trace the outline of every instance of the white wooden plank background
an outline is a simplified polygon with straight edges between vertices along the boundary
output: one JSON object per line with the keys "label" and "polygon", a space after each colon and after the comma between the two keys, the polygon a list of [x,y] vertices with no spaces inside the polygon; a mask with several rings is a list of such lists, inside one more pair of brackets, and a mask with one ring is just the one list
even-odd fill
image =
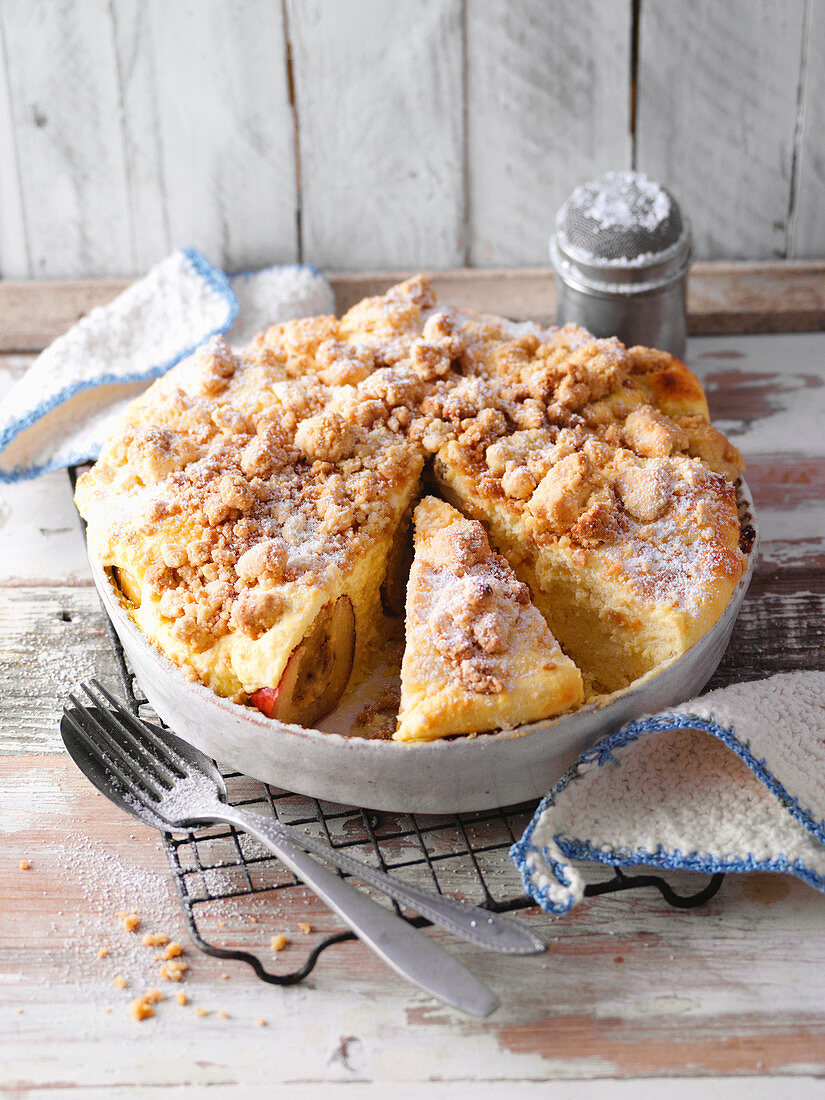
{"label": "white wooden plank background", "polygon": [[28,278],[139,273],[171,248],[191,242],[230,270],[299,258],[331,269],[519,265],[546,263],[546,240],[557,208],[575,182],[611,167],[639,166],[671,185],[691,218],[699,258],[814,258],[825,257],[825,12],[822,0],[707,0],[519,0],[411,0],[403,4],[361,0],[0,0],[0,277]]}
{"label": "white wooden plank background", "polygon": [[825,6],[821,2],[812,4],[809,8],[800,74],[800,109],[797,126],[798,136],[797,189],[790,218],[790,253],[797,257],[811,257],[822,252],[825,236],[825,149],[822,144],[825,131]]}
{"label": "white wooden plank background", "polygon": [[465,252],[462,13],[461,0],[418,0],[414,3],[388,4],[382,0],[289,0],[287,6],[295,82],[302,188],[301,205],[303,255],[321,267],[367,269],[384,265],[454,267],[463,262]]}
{"label": "white wooden plank background", "polygon": [[743,4],[738,0],[702,0],[675,5],[666,0],[644,0],[640,33],[638,165],[656,178],[668,179],[691,217],[697,253],[728,258],[784,258],[788,253],[788,216],[792,184],[799,73],[806,0],[786,0],[781,4]]}
{"label": "white wooden plank background", "polygon": [[467,78],[469,262],[474,265],[547,263],[547,240],[555,212],[582,178],[631,163],[629,107],[631,24],[631,0],[531,0],[515,5],[506,0],[485,0],[467,5]]}

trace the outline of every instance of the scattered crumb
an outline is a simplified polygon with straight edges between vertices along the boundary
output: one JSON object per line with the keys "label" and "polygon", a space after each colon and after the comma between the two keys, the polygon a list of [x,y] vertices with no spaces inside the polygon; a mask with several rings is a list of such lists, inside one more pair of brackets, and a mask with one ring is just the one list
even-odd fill
{"label": "scattered crumb", "polygon": [[17,1014],[23,1014],[23,1008],[17,1008],[16,1011]]}
{"label": "scattered crumb", "polygon": [[221,1010],[218,1015],[222,1018],[227,1019],[229,1018],[229,1014],[225,1010]]}
{"label": "scattered crumb", "polygon": [[221,928],[225,928],[227,923],[223,920],[219,920],[218,923],[218,927]]}
{"label": "scattered crumb", "polygon": [[160,967],[160,976],[166,980],[178,982],[182,980],[184,972],[188,970],[188,964],[181,961],[173,960]]}
{"label": "scattered crumb", "polygon": [[111,1012],[111,1006],[104,1006],[102,1010],[104,1014],[107,1014]]}
{"label": "scattered crumb", "polygon": [[121,920],[122,926],[126,931],[131,932],[137,931],[140,922],[135,912],[118,912],[118,918]]}
{"label": "scattered crumb", "polygon": [[108,956],[109,950],[107,946],[103,946],[98,949],[97,956],[100,958],[104,958]]}
{"label": "scattered crumb", "polygon": [[188,1002],[188,998],[186,994],[182,992],[178,992],[176,996],[177,1003],[181,1005],[186,1005]]}
{"label": "scattered crumb", "polygon": [[209,1010],[199,1006],[195,1008],[195,1014],[200,1017],[205,1017],[208,1013]]}
{"label": "scattered crumb", "polygon": [[309,935],[312,931],[312,927],[309,921],[302,921],[298,923],[300,932],[304,935]]}
{"label": "scattered crumb", "polygon": [[113,984],[118,988],[123,989],[127,987],[127,983],[125,979],[122,974],[118,974],[113,980]]}
{"label": "scattered crumb", "polygon": [[131,1013],[134,1019],[141,1021],[155,1015],[154,1010],[146,997],[142,997],[133,999],[130,1007]]}
{"label": "scattered crumb", "polygon": [[258,923],[258,918],[254,915],[250,917],[250,922],[254,924]]}
{"label": "scattered crumb", "polygon": [[173,941],[167,945],[163,958],[167,960],[181,955],[183,951],[182,945],[180,943]]}
{"label": "scattered crumb", "polygon": [[258,1027],[262,1027],[266,1026],[267,1022],[264,1017],[259,1017],[256,1022],[256,1023]]}
{"label": "scattered crumb", "polygon": [[271,937],[270,946],[272,951],[279,952],[283,950],[290,941],[284,934],[278,934]]}
{"label": "scattered crumb", "polygon": [[142,939],[142,943],[146,946],[165,946],[168,942],[168,936],[163,933],[146,933]]}
{"label": "scattered crumb", "polygon": [[223,980],[227,980],[229,977],[228,973],[221,973],[219,977]]}
{"label": "scattered crumb", "polygon": [[155,988],[151,988],[145,995],[149,1002],[153,1004],[165,999],[165,995],[159,990]]}
{"label": "scattered crumb", "polygon": [[27,859],[21,859],[18,867],[22,870],[26,870],[30,869],[30,865]]}

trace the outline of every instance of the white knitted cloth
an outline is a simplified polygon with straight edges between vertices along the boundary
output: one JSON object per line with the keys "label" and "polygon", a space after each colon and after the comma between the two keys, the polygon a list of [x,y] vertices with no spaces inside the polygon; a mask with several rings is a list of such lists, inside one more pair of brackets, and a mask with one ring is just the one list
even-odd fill
{"label": "white knitted cloth", "polygon": [[129,401],[213,334],[223,334],[238,346],[271,323],[334,310],[334,298],[327,280],[311,266],[289,265],[227,277],[191,247],[173,253],[106,306],[95,309],[54,342],[40,356],[0,404],[0,481],[16,481],[97,457]]}
{"label": "white knitted cloth", "polygon": [[790,872],[825,892],[825,672],[795,672],[713,691],[676,709],[628,723],[584,752],[541,803],[523,837],[510,851],[529,895],[548,912],[564,913],[582,899],[585,884],[571,860],[597,861],[620,866],[643,865],[713,872],[760,870]]}

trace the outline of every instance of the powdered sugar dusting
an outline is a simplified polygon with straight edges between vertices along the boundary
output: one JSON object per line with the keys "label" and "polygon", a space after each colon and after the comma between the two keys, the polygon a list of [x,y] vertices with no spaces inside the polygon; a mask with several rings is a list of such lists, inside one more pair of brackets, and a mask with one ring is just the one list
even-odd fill
{"label": "powdered sugar dusting", "polygon": [[606,558],[621,564],[622,571],[640,594],[693,615],[717,595],[720,585],[741,575],[744,558],[737,544],[739,526],[732,523],[731,497],[734,491],[726,479],[684,459],[671,459],[659,464],[659,471],[668,475],[668,506],[664,514],[652,522],[641,523],[626,515],[619,542],[605,547]]}
{"label": "powdered sugar dusting", "polygon": [[575,189],[569,201],[585,217],[593,220],[596,224],[596,231],[619,228],[624,229],[640,228],[654,233],[672,214],[672,203],[669,194],[656,182],[649,179],[645,174],[628,171],[606,173],[601,179],[583,184]]}
{"label": "powdered sugar dusting", "polygon": [[[419,669],[424,675],[446,670],[449,679],[457,679],[468,691],[495,695],[514,686],[511,656],[526,647],[557,649],[542,617],[530,603],[528,588],[518,580],[506,560],[491,550],[484,530],[479,522],[465,519],[448,506],[432,500],[425,500],[416,514],[417,527],[427,526],[416,536],[419,557],[413,567],[408,630],[424,632],[432,647],[422,646],[417,653]],[[444,528],[433,530],[436,524],[448,522]]]}

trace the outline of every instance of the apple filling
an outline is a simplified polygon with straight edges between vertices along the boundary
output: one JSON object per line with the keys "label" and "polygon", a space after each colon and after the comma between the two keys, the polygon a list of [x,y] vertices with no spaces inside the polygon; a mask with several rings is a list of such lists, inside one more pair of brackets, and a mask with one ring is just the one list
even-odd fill
{"label": "apple filling", "polygon": [[123,567],[112,566],[111,575],[119,592],[136,608],[141,607],[142,597],[142,589],[138,579],[128,570]]}
{"label": "apple filling", "polygon": [[289,724],[296,724],[310,727],[334,708],[345,690],[352,668],[355,649],[355,619],[351,599],[342,595],[331,605],[325,606],[316,618],[310,631],[293,651],[277,686],[261,688],[250,695],[249,702],[268,717]]}

